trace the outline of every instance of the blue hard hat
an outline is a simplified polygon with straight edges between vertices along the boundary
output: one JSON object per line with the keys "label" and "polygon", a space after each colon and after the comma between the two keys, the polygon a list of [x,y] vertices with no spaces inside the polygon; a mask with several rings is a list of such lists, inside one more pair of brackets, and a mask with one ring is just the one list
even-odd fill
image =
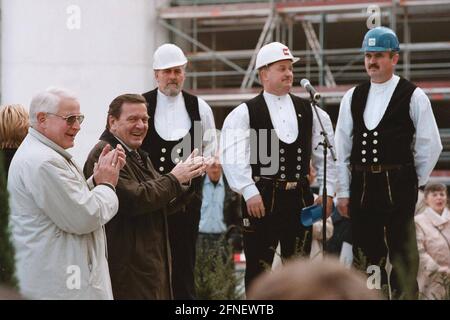
{"label": "blue hard hat", "polygon": [[400,50],[399,41],[394,31],[389,28],[380,26],[381,27],[376,27],[368,31],[365,36],[362,45],[361,51],[364,52],[370,51],[371,52],[395,51],[396,52]]}

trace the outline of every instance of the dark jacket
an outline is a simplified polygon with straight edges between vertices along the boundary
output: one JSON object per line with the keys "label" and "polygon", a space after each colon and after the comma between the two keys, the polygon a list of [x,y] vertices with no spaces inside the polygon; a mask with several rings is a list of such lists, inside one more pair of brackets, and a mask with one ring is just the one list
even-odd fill
{"label": "dark jacket", "polygon": [[[171,270],[171,259],[167,228],[167,218],[169,203],[175,203],[174,199],[182,195],[183,189],[177,179],[171,174],[160,175],[154,168],[147,154],[141,150],[137,150],[146,164],[145,168],[127,151],[126,165],[121,171],[116,189],[119,200],[119,209],[117,214],[106,226],[106,230],[108,249],[108,258],[114,298],[119,299],[172,299]],[[85,176],[91,176],[95,164],[104,146],[108,143],[114,147],[119,143],[107,129],[102,135],[99,142],[90,153],[84,168]]]}
{"label": "dark jacket", "polygon": [[3,153],[3,168],[6,176],[7,178],[9,168],[13,157],[14,157],[15,153],[17,150],[17,148],[6,148],[4,149],[0,149],[0,152]]}

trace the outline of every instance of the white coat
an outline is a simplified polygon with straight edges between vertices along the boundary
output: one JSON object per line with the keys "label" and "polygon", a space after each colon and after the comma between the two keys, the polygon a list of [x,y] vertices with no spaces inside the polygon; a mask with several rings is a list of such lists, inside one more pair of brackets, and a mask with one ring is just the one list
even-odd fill
{"label": "white coat", "polygon": [[91,180],[88,184],[79,168],[72,162],[70,154],[34,129],[30,128],[29,133],[17,151],[10,167],[8,181],[8,189],[10,197],[10,223],[13,243],[16,251],[16,270],[20,291],[24,297],[34,299],[112,299],[112,291],[106,255],[106,239],[103,227],[118,211],[118,198],[112,189],[101,184],[90,190],[93,186]]}
{"label": "white coat", "polygon": [[420,261],[418,276],[418,281],[420,293],[422,299],[441,299],[445,298],[445,289],[441,284],[446,275],[450,281],[450,212],[446,207],[441,216],[434,212],[431,208],[427,207],[424,212],[415,216],[416,231]]}

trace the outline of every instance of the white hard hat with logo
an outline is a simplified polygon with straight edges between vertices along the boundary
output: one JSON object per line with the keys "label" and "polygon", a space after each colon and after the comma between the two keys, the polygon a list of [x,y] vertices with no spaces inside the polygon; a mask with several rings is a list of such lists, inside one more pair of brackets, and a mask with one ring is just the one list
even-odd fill
{"label": "white hard hat with logo", "polygon": [[177,46],[173,44],[167,43],[157,48],[153,56],[153,70],[162,70],[184,65],[187,63],[187,59],[184,54],[182,50]]}
{"label": "white hard hat with logo", "polygon": [[255,66],[256,71],[257,70],[262,67],[278,61],[285,60],[291,60],[293,64],[301,59],[293,57],[288,47],[283,44],[279,42],[273,42],[268,44],[267,44],[260,49],[257,55]]}

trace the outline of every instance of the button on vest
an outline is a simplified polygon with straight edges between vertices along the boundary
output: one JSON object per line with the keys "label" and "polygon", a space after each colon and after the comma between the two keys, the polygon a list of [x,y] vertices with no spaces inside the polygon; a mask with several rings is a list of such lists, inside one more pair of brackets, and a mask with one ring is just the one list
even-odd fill
{"label": "button on vest", "polygon": [[[267,105],[262,94],[246,102],[249,112],[250,128],[256,130],[256,141],[251,142],[251,148],[257,148],[255,153],[252,149],[251,154],[256,155],[256,159],[251,159],[252,176],[263,176],[289,180],[298,180],[309,173],[309,165],[311,154],[312,116],[311,108],[306,101],[295,96],[291,96],[297,116],[298,130],[299,132],[297,138],[294,142],[289,144],[285,143],[279,139],[274,130]],[[269,175],[264,173],[263,169],[267,167],[273,168],[274,164],[271,162],[268,164],[263,162],[260,154],[261,146],[265,144],[265,151],[267,151],[272,159],[276,158],[272,156],[271,152],[277,152],[279,161],[277,173]],[[271,140],[274,139],[278,142],[279,150],[271,150]],[[268,130],[268,136],[258,134],[260,130]]]}
{"label": "button on vest", "polygon": [[370,87],[370,82],[363,83],[355,88],[352,98],[351,107],[352,116],[354,125],[353,130],[353,145],[350,160],[351,164],[373,165],[376,164],[402,164],[413,163],[414,159],[411,148],[414,135],[415,129],[409,114],[410,104],[411,97],[415,89],[415,85],[406,80],[401,78],[394,91],[385,113],[376,128],[369,130],[364,123],[364,112]]}

